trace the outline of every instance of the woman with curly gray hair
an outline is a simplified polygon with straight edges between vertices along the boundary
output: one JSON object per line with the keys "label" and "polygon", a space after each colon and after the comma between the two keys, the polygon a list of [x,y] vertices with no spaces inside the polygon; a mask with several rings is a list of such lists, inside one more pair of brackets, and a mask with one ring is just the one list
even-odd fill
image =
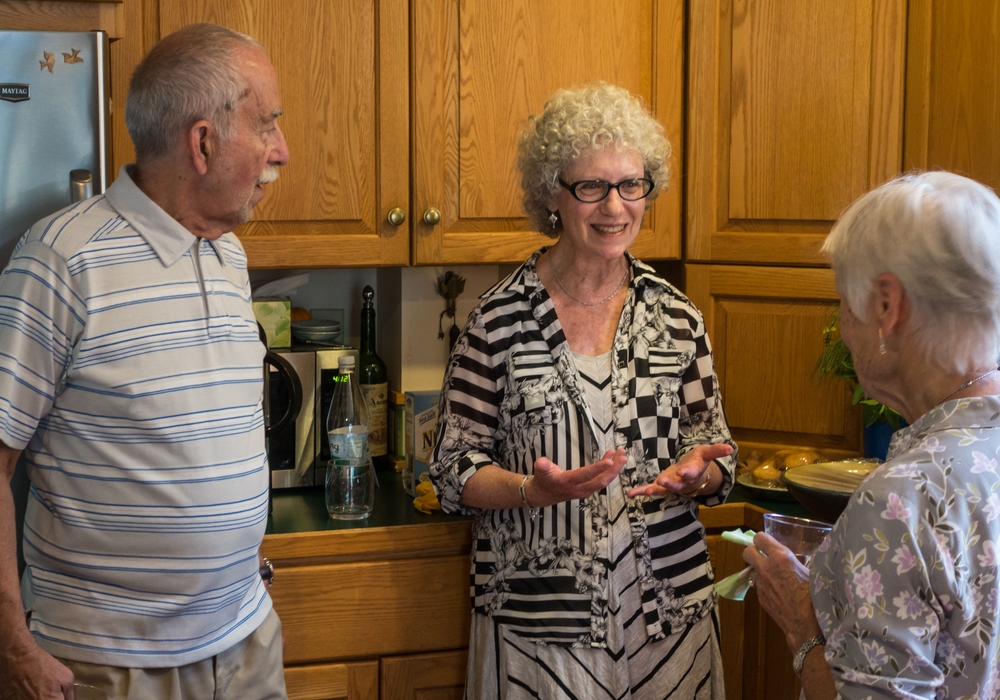
{"label": "woman with curly gray hair", "polygon": [[472,568],[473,611],[466,698],[723,698],[723,688],[712,574],[697,505],[721,503],[731,488],[736,455],[722,409],[703,317],[682,294],[627,252],[639,231],[648,204],[667,186],[669,146],[659,125],[638,100],[620,88],[598,82],[580,89],[557,91],[521,136],[519,163],[529,220],[556,239],[482,297],[453,350],[444,382],[431,474],[444,510],[476,515]]}

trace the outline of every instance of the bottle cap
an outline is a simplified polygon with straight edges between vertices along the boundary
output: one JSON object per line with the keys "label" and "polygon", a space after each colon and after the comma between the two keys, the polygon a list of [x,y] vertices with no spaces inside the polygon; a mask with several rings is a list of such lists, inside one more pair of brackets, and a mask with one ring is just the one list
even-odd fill
{"label": "bottle cap", "polygon": [[355,359],[353,355],[346,354],[338,357],[338,368],[353,367],[355,364]]}

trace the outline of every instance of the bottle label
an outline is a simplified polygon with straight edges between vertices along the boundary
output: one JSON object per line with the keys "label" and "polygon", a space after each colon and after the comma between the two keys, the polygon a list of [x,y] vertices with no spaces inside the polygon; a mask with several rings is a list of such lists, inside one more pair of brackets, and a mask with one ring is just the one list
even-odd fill
{"label": "bottle label", "polygon": [[379,383],[381,384],[361,385],[362,394],[368,411],[369,423],[368,444],[371,456],[376,457],[387,454],[388,427],[387,423],[388,383]]}
{"label": "bottle label", "polygon": [[330,432],[329,437],[331,461],[362,460],[368,458],[368,435],[364,433],[352,433]]}

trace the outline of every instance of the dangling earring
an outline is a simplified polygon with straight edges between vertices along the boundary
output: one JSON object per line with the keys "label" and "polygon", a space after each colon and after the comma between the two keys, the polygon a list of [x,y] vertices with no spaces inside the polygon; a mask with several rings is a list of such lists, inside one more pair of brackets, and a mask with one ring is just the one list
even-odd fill
{"label": "dangling earring", "polygon": [[551,212],[548,218],[550,225],[551,231],[555,233],[556,227],[558,220],[558,214],[555,212]]}
{"label": "dangling earring", "polygon": [[885,355],[887,352],[885,340],[882,333],[882,329],[880,327],[879,332],[879,351],[880,355]]}

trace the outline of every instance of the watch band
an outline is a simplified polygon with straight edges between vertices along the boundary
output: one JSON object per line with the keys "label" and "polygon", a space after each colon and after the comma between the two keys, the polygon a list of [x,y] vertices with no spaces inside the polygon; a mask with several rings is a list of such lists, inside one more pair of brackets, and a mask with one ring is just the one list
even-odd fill
{"label": "watch band", "polygon": [[272,586],[274,581],[274,566],[265,556],[259,568],[259,573],[268,588]]}
{"label": "watch band", "polygon": [[825,645],[826,641],[824,635],[817,635],[810,638],[803,643],[798,650],[793,660],[793,670],[796,676],[800,678],[803,668],[805,659],[808,653],[815,647]]}

